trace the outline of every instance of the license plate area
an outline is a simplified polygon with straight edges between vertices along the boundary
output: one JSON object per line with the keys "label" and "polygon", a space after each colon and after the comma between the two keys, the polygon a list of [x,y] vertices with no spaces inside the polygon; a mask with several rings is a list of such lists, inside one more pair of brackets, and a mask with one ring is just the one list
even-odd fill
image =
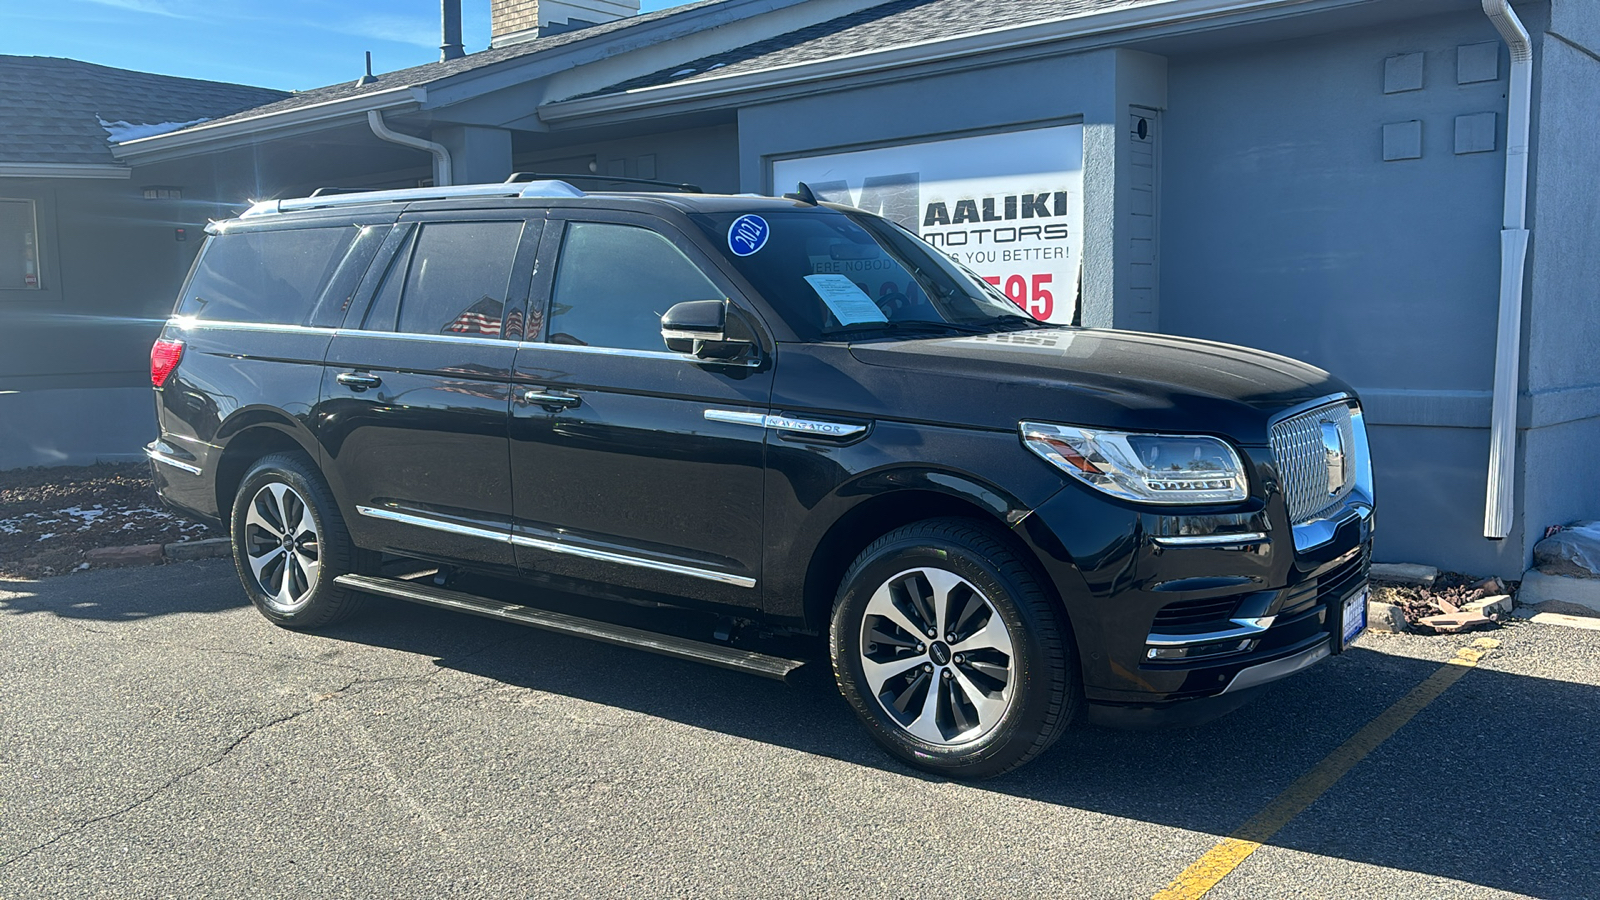
{"label": "license plate area", "polygon": [[1336,634],[1340,637],[1336,644],[1336,652],[1341,652],[1346,648],[1368,627],[1368,611],[1369,587],[1364,587],[1345,598]]}

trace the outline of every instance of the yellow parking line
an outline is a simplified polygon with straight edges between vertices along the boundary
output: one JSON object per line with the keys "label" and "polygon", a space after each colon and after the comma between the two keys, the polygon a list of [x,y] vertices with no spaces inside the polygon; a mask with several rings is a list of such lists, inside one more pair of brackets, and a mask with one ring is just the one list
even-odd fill
{"label": "yellow parking line", "polygon": [[1479,638],[1472,647],[1459,649],[1455,657],[1347,740],[1236,831],[1215,846],[1154,896],[1151,900],[1198,900],[1300,813],[1306,809],[1357,764],[1463,676],[1500,643],[1493,639]]}

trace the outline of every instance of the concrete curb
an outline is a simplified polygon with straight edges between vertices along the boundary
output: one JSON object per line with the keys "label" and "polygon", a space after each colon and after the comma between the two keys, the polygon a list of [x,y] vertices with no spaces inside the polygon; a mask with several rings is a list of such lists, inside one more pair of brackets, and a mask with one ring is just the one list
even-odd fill
{"label": "concrete curb", "polygon": [[176,542],[163,545],[138,545],[95,548],[84,553],[84,565],[93,568],[111,568],[156,565],[164,563],[228,557],[232,554],[231,541],[227,538],[212,538],[200,540]]}
{"label": "concrete curb", "polygon": [[164,556],[169,561],[183,561],[229,557],[232,553],[231,539],[223,537],[191,541],[184,541],[164,545]]}

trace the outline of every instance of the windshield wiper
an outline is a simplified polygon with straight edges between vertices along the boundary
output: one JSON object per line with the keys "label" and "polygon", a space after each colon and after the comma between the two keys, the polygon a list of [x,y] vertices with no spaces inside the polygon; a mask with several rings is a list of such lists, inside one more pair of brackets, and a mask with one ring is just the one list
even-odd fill
{"label": "windshield wiper", "polygon": [[1031,317],[1012,316],[1002,319],[996,319],[996,323],[1004,323],[1005,330],[1015,330],[1041,328],[1052,328],[1059,327],[1058,324],[1035,319]]}
{"label": "windshield wiper", "polygon": [[834,333],[852,337],[883,332],[894,334],[928,331],[950,334],[973,335],[992,334],[992,328],[985,326],[959,323],[922,321],[905,321],[887,322],[856,330]]}

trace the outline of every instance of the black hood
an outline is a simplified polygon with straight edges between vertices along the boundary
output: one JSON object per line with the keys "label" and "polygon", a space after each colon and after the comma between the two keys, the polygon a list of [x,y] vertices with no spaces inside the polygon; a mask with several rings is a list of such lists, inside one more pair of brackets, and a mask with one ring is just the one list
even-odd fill
{"label": "black hood", "polygon": [[1267,420],[1284,409],[1332,394],[1350,392],[1347,385],[1320,369],[1282,356],[1226,344],[1145,333],[1093,329],[1061,328],[976,336],[853,344],[849,352],[863,364],[895,370],[887,379],[905,417],[988,427],[1015,428],[1017,420],[1028,419],[1132,430],[1217,433],[1246,444],[1265,444]]}

